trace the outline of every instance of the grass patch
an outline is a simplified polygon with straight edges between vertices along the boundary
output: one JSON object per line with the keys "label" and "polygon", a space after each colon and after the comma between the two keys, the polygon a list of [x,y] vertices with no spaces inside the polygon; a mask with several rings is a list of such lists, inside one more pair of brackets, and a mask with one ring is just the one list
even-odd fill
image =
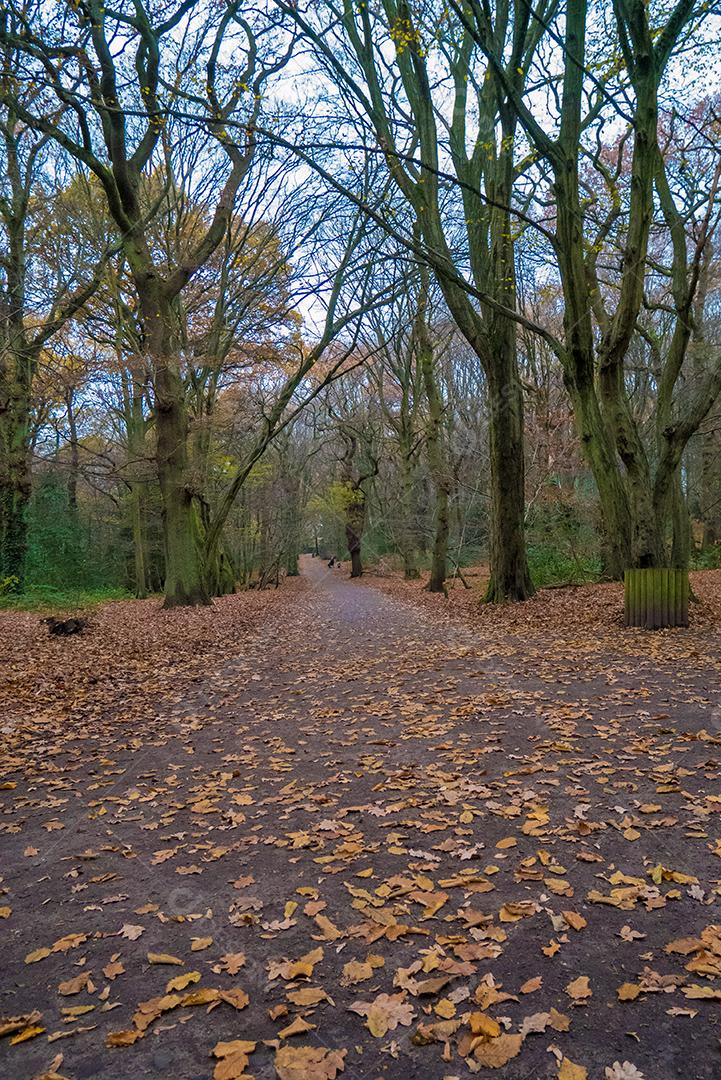
{"label": "grass patch", "polygon": [[30,585],[21,593],[6,592],[0,595],[0,610],[36,611],[49,612],[69,612],[84,609],[110,601],[132,599],[132,594],[119,587],[88,589],[73,588],[59,589],[53,586]]}
{"label": "grass patch", "polygon": [[567,584],[586,584],[596,582],[601,575],[601,564],[599,559],[592,556],[579,555],[575,558],[548,546],[542,545],[528,545],[528,560],[533,582],[537,588]]}

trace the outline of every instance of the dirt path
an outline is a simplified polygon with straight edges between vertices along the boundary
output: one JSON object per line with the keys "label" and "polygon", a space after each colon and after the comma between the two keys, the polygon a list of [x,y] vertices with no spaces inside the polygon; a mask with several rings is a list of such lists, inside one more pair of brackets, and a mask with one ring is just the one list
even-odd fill
{"label": "dirt path", "polygon": [[[476,1074],[519,1078],[557,1077],[563,1057],[603,1079],[614,1063],[632,1062],[647,1080],[712,1078],[721,1072],[720,739],[718,672],[704,663],[679,670],[654,658],[556,655],[540,641],[508,636],[484,647],[474,633],[306,558],[307,588],[268,621],[212,679],[128,716],[122,704],[7,755],[0,778],[0,904],[3,957],[0,1016],[42,1013],[21,1026],[46,1030],[16,1045],[0,1040],[0,1076],[21,1080],[42,1074],[58,1052],[65,1056],[57,1071],[73,1080],[159,1077],[192,1080],[213,1076],[215,1044],[234,1039],[257,1043],[245,1070],[240,1047],[219,1066],[218,1076],[321,1080],[343,1061],[345,1077],[439,1080]],[[186,975],[186,985],[166,994],[167,981]],[[178,964],[152,962],[152,953],[176,957]]]}

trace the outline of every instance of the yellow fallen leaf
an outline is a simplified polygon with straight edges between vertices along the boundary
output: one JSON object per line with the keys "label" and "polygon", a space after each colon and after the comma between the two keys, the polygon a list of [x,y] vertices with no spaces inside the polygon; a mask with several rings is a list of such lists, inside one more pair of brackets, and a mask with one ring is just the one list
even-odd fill
{"label": "yellow fallen leaf", "polygon": [[25,963],[30,964],[35,963],[45,958],[50,955],[51,951],[48,947],[41,947],[27,954],[25,958]]}
{"label": "yellow fallen leaf", "polygon": [[586,1067],[575,1064],[564,1056],[560,1064],[558,1074],[558,1080],[587,1080],[588,1074]]}
{"label": "yellow fallen leaf", "polygon": [[52,953],[60,952],[65,953],[83,943],[87,940],[87,935],[83,933],[71,933],[55,941],[52,947]]}
{"label": "yellow fallen leaf", "polygon": [[709,986],[704,986],[696,984],[682,987],[682,992],[686,998],[697,1000],[705,999],[714,1000],[721,1000],[721,989],[715,989]]}
{"label": "yellow fallen leaf", "polygon": [[508,837],[500,840],[496,843],[495,847],[498,849],[504,850],[512,848],[517,846],[517,839],[514,837]]}
{"label": "yellow fallen leaf", "polygon": [[640,985],[627,982],[617,988],[617,994],[619,1001],[631,1001],[636,1000],[642,991]]}
{"label": "yellow fallen leaf", "polygon": [[9,918],[12,913],[12,907],[5,905],[0,906],[0,918],[5,919]]}
{"label": "yellow fallen leaf", "polygon": [[244,1053],[248,1055],[254,1052],[257,1044],[255,1041],[237,1040],[218,1042],[212,1051],[213,1056],[220,1058],[226,1057],[230,1054],[237,1053]]}
{"label": "yellow fallen leaf", "polygon": [[163,965],[172,965],[183,966],[185,961],[169,954],[147,952],[147,959],[150,964]]}
{"label": "yellow fallen leaf", "polygon": [[469,1023],[470,1021],[471,1032],[473,1036],[484,1036],[490,1038],[497,1038],[501,1033],[501,1028],[497,1021],[481,1012],[471,1012]]}
{"label": "yellow fallen leaf", "polygon": [[9,1039],[9,1045],[16,1045],[33,1038],[47,1030],[43,1027],[39,1026],[32,1026],[26,1028]]}
{"label": "yellow fallen leaf", "polygon": [[61,1009],[62,1014],[67,1017],[75,1017],[83,1015],[95,1009],[95,1005],[78,1005],[80,1006],[65,1007]]}
{"label": "yellow fallen leaf", "polygon": [[166,984],[166,993],[170,993],[184,990],[188,986],[196,983],[200,981],[201,975],[199,971],[190,971],[172,979]]}
{"label": "yellow fallen leaf", "polygon": [[191,951],[194,952],[205,950],[213,944],[213,937],[195,937],[191,939]]}
{"label": "yellow fallen leaf", "polygon": [[212,988],[200,988],[190,991],[183,995],[182,1002],[182,1006],[198,1006],[208,1004],[219,1001],[219,990]]}

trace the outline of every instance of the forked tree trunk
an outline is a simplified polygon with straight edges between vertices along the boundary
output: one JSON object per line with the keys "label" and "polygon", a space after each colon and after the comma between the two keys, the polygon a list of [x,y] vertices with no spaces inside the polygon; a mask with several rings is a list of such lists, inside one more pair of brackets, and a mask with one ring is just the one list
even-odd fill
{"label": "forked tree trunk", "polygon": [[164,607],[188,606],[211,603],[205,583],[199,548],[199,527],[189,472],[188,451],[188,422],[183,385],[174,351],[171,306],[157,292],[146,287],[142,311],[147,345],[153,361],[156,422],[156,457],[161,495],[166,565],[165,570]]}

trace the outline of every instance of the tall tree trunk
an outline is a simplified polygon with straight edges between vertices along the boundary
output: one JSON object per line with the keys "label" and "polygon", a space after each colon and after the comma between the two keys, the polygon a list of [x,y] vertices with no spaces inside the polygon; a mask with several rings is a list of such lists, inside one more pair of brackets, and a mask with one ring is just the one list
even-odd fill
{"label": "tall tree trunk", "polygon": [[400,460],[400,478],[401,488],[400,511],[400,528],[399,543],[403,564],[405,580],[417,580],[420,575],[418,565],[418,556],[415,530],[413,526],[414,486],[414,472],[412,464],[410,441],[404,432],[399,444]]}
{"label": "tall tree trunk", "polygon": [[627,490],[619,468],[615,449],[600,412],[594,387],[592,383],[570,379],[567,372],[566,383],[572,401],[577,429],[583,451],[595,479],[601,509],[604,532],[604,576],[619,581],[623,576],[624,570],[633,566],[632,543],[632,522]]}
{"label": "tall tree trunk", "polygon": [[363,569],[361,553],[366,511],[364,491],[354,485],[349,487],[349,496],[345,510],[345,531],[346,543],[351,561],[351,578],[362,577]]}
{"label": "tall tree trunk", "polygon": [[488,370],[491,513],[489,526],[490,538],[490,576],[486,596],[488,602],[522,601],[533,595],[534,590],[527,561],[525,538],[525,472],[523,430],[523,401],[517,366],[515,344],[515,328],[504,319],[505,324],[493,338],[493,361]]}
{"label": "tall tree trunk", "polygon": [[690,564],[691,548],[691,522],[686,495],[683,489],[681,469],[679,466],[674,476],[672,504],[672,542],[670,567],[687,570]]}
{"label": "tall tree trunk", "polygon": [[703,528],[702,544],[705,549],[717,545],[721,537],[721,410],[715,410],[708,419],[707,429],[701,436],[700,467],[700,512]]}
{"label": "tall tree trunk", "polygon": [[158,287],[154,289],[147,284],[141,295],[142,311],[147,350],[152,358],[155,390],[156,455],[161,496],[166,566],[164,591],[165,595],[164,607],[186,606],[211,603],[205,583],[199,549],[198,520],[189,470],[188,451],[188,423],[183,384],[174,352],[174,339],[171,307]]}
{"label": "tall tree trunk", "polygon": [[[143,413],[143,388],[133,372],[124,369],[122,376],[123,403],[125,418],[129,474],[128,478],[129,490],[129,507],[133,553],[133,578],[135,597],[143,600],[148,594],[148,572],[147,568],[143,489],[143,464],[145,457],[145,419]],[[118,346],[118,358],[122,360],[122,349]]]}
{"label": "tall tree trunk", "polygon": [[130,495],[130,511],[132,543],[133,547],[134,590],[136,598],[143,599],[147,597],[147,578],[145,552],[145,539],[143,525],[140,488],[138,484],[132,484]]}
{"label": "tall tree trunk", "polygon": [[285,476],[284,486],[285,517],[284,530],[285,566],[287,576],[294,577],[299,575],[300,517],[300,482],[298,477]]}
{"label": "tall tree trunk", "polygon": [[0,578],[8,579],[8,590],[19,592],[24,588],[27,545],[27,513],[31,490],[29,451],[30,442],[29,397],[34,358],[8,348],[6,356],[0,359],[0,482]]}
{"label": "tall tree trunk", "polygon": [[69,507],[72,515],[77,515],[78,507],[77,493],[79,474],[79,444],[77,428],[77,419],[74,404],[74,392],[72,388],[67,392],[66,403],[69,432],[69,439],[70,461],[67,486]]}
{"label": "tall tree trunk", "polygon": [[434,354],[425,318],[425,308],[421,305],[418,313],[416,331],[418,346],[418,356],[428,407],[428,419],[426,431],[426,447],[429,469],[435,494],[434,531],[430,577],[427,587],[428,591],[436,593],[445,593],[445,582],[447,574],[450,478],[443,436],[443,403],[436,378]]}

